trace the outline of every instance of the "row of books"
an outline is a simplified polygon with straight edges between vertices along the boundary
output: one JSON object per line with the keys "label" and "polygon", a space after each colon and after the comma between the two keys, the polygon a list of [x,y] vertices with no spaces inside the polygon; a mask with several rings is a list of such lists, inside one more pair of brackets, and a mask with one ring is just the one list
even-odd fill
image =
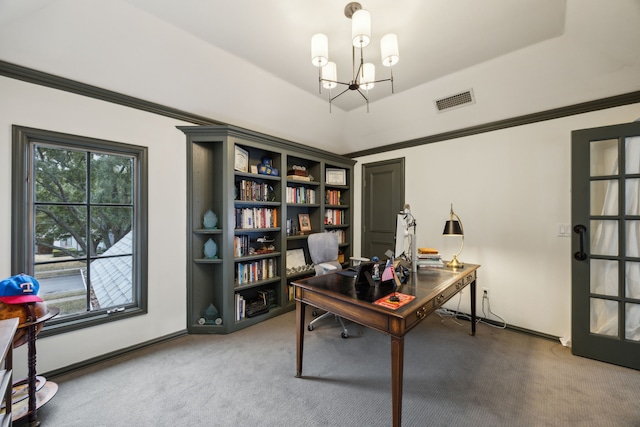
{"label": "row of books", "polygon": [[315,190],[303,187],[287,187],[287,192],[286,197],[287,203],[308,203],[312,204],[316,203],[316,192]]}
{"label": "row of books", "polygon": [[267,259],[261,259],[244,263],[240,262],[236,264],[236,273],[235,282],[237,286],[256,281],[263,280],[275,277],[277,268],[275,258],[269,258]]}
{"label": "row of books", "polygon": [[235,229],[270,228],[277,227],[278,222],[277,217],[277,209],[273,208],[262,208],[258,207],[254,208],[235,208]]}
{"label": "row of books", "polygon": [[345,220],[345,211],[341,209],[325,209],[325,218],[324,223],[328,225],[339,225],[344,224]]}
{"label": "row of books", "polygon": [[250,239],[249,235],[239,235],[234,237],[234,256],[239,257],[246,256],[250,254]]}
{"label": "row of books", "polygon": [[237,187],[237,200],[246,201],[272,201],[275,195],[273,187],[267,184],[243,179],[238,182]]}
{"label": "row of books", "polygon": [[325,203],[332,205],[340,205],[341,203],[341,191],[339,190],[326,190],[325,195]]}

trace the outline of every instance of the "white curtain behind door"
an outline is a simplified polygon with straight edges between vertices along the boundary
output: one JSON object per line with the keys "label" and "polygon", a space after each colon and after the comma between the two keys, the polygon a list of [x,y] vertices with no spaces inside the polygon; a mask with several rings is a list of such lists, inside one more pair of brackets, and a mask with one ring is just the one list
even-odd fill
{"label": "white curtain behind door", "polygon": [[[590,330],[594,333],[614,336],[618,336],[618,303],[598,298],[591,298]],[[605,262],[592,260],[590,267],[591,271],[592,293],[607,295],[618,295],[618,264],[614,262]],[[609,254],[618,253],[617,221],[601,221],[592,234],[592,245],[591,250],[593,254]],[[625,289],[627,297],[640,298],[640,262],[625,262]],[[625,332],[626,339],[640,341],[640,304],[628,304],[625,308],[626,313]],[[640,215],[640,180],[636,179],[626,180],[625,202],[627,214]],[[626,172],[640,173],[640,137],[626,138],[626,147],[625,152],[627,161]],[[627,255],[638,256],[640,244],[640,221],[627,222],[626,231],[627,247]],[[607,186],[602,215],[616,215],[618,211],[618,181],[610,181]],[[618,159],[615,159],[612,174],[616,175],[618,171]],[[636,251],[633,255],[628,253]]]}

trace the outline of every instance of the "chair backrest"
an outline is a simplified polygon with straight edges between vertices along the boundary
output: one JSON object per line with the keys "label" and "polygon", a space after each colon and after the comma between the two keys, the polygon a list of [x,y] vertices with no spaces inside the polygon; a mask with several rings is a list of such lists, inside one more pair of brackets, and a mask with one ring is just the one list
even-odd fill
{"label": "chair backrest", "polygon": [[333,265],[338,269],[342,268],[341,264],[338,262],[339,244],[337,236],[332,233],[322,232],[324,233],[313,233],[308,236],[308,243],[309,251],[312,262],[315,266],[316,274],[323,274],[324,272],[322,268],[318,268],[318,264],[324,263]]}

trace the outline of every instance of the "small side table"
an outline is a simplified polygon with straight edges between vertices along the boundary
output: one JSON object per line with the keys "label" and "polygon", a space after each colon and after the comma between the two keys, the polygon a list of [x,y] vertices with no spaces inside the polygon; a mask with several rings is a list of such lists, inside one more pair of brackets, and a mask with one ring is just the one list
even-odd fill
{"label": "small side table", "polygon": [[[34,321],[20,324],[17,329],[26,329],[28,336],[27,342],[28,348],[28,375],[27,379],[28,389],[28,404],[26,412],[24,409],[24,403],[20,401],[14,403],[12,409],[13,417],[13,421],[19,420],[27,414],[29,427],[38,427],[40,423],[37,419],[37,408],[43,405],[47,402],[54,396],[58,388],[56,383],[48,382],[42,377],[36,378],[36,344],[37,326],[59,314],[59,309],[55,307],[47,307],[48,312]],[[36,383],[39,379],[42,387],[37,396],[36,389]],[[14,388],[24,384],[24,380],[14,384]]]}

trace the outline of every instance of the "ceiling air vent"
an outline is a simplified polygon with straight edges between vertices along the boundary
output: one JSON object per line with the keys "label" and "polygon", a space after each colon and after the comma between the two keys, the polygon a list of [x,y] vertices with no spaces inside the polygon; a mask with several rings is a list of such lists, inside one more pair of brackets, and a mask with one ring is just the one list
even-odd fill
{"label": "ceiling air vent", "polygon": [[443,98],[435,100],[434,102],[438,112],[442,112],[467,105],[474,104],[475,100],[473,94],[473,92],[470,88],[470,90],[453,95]]}

